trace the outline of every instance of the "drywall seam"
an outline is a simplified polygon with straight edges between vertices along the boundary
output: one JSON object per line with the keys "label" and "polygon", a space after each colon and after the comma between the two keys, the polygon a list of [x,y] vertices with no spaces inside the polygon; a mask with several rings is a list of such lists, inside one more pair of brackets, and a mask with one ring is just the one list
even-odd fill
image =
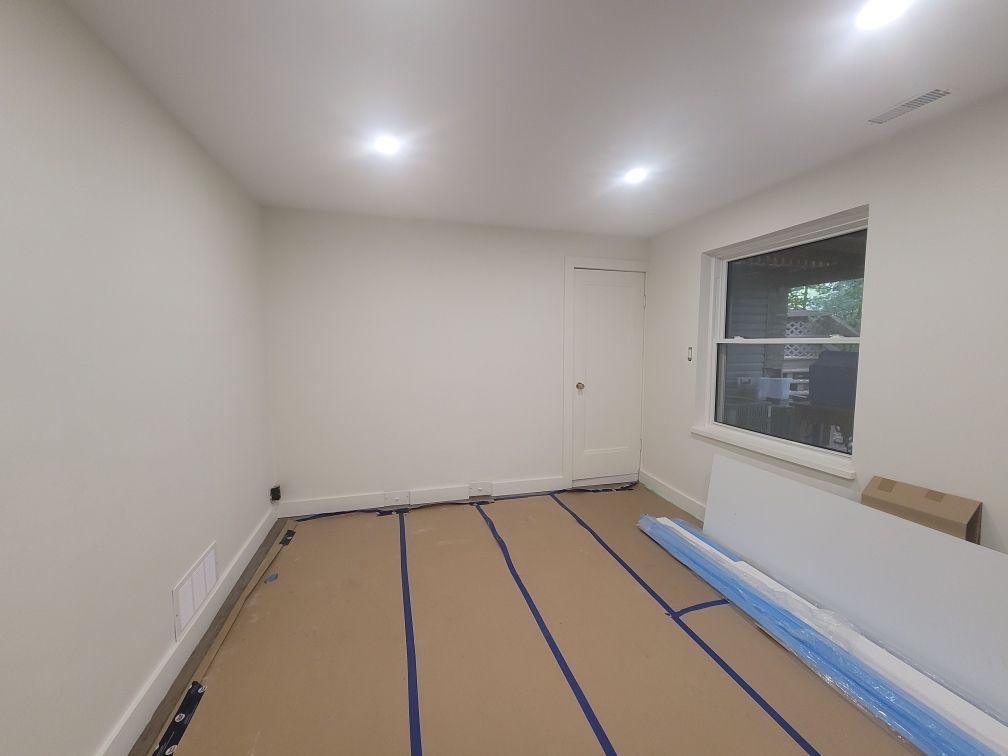
{"label": "drywall seam", "polygon": [[640,483],[657,495],[702,521],[704,520],[706,509],[705,504],[641,468],[639,475]]}
{"label": "drywall seam", "polygon": [[275,509],[270,507],[238,552],[222,573],[215,587],[199,612],[178,641],[172,643],[123,714],[113,727],[96,753],[105,755],[124,754],[128,752],[205,633],[246,566],[252,558],[277,518]]}

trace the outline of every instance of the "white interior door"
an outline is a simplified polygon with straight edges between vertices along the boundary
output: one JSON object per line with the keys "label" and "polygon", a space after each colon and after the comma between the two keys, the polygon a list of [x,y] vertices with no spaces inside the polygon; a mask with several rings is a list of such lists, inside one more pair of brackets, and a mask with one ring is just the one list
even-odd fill
{"label": "white interior door", "polygon": [[573,402],[573,479],[578,480],[624,476],[635,479],[640,465],[642,396],[645,273],[576,269],[574,285],[574,376],[575,386]]}

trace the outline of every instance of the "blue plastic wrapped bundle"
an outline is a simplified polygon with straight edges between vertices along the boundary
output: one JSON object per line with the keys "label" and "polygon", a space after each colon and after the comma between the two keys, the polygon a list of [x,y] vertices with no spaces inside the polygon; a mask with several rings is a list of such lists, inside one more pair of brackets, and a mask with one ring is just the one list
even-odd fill
{"label": "blue plastic wrapped bundle", "polygon": [[[790,611],[764,589],[744,579],[742,572],[732,566],[739,558],[684,521],[675,520],[675,524],[699,540],[699,544],[677,529],[646,515],[639,520],[639,527],[668,552],[702,578],[732,603],[755,620],[763,629],[825,680],[864,710],[880,719],[893,730],[926,754],[981,754],[993,756],[996,752],[883,676]],[[703,543],[718,553],[709,553]]]}

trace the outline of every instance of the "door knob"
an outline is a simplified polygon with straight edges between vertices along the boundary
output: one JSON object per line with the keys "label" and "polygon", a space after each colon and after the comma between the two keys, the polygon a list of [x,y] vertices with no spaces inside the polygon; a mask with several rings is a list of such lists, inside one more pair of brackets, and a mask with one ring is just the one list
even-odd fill
{"label": "door knob", "polygon": [[585,384],[583,382],[579,382],[575,385],[577,390],[582,390],[585,388]]}

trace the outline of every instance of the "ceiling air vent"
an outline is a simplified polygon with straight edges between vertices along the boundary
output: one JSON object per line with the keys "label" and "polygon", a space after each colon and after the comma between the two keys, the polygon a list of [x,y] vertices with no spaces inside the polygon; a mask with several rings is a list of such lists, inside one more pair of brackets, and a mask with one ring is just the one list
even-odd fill
{"label": "ceiling air vent", "polygon": [[907,113],[937,100],[950,94],[949,90],[935,89],[902,103],[883,113],[868,120],[868,122],[874,124],[883,124]]}

